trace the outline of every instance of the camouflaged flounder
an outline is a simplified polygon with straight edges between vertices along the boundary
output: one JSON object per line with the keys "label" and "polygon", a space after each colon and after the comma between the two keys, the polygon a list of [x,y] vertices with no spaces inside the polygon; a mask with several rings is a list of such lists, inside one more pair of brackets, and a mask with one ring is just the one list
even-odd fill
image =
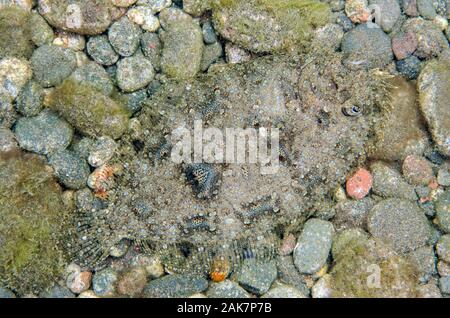
{"label": "camouflaged flounder", "polygon": [[[275,253],[281,237],[286,234],[300,231],[305,219],[321,209],[330,200],[330,191],[339,183],[343,183],[347,175],[365,156],[365,143],[376,115],[376,99],[383,94],[382,81],[372,72],[346,70],[338,53],[326,53],[322,52],[294,61],[281,57],[261,57],[244,64],[218,66],[208,73],[188,82],[168,82],[151,98],[145,101],[142,112],[138,117],[142,130],[141,134],[130,133],[121,139],[121,148],[113,162],[123,168],[116,178],[116,186],[109,190],[104,210],[81,212],[77,225],[77,241],[72,246],[79,263],[89,267],[100,266],[108,255],[110,248],[124,238],[133,240],[139,249],[161,255],[167,270],[175,272],[195,271],[206,272],[214,258],[224,256],[233,267],[248,257],[272,257]],[[170,158],[171,132],[180,127],[192,128],[194,119],[202,119],[204,127],[228,128],[275,127],[280,128],[280,154],[281,166],[276,174],[262,175],[258,164],[174,164]]]}

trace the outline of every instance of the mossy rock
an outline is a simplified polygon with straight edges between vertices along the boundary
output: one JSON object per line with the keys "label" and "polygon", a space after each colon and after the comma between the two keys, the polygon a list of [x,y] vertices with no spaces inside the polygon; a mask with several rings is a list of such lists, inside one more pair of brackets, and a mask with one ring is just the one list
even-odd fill
{"label": "mossy rock", "polygon": [[63,271],[65,261],[63,255],[63,236],[66,232],[66,221],[69,215],[69,211],[64,205],[61,198],[61,188],[52,176],[51,172],[38,157],[29,155],[20,155],[0,160],[0,283],[21,294],[40,291],[50,287]]}
{"label": "mossy rock", "polygon": [[0,9],[0,58],[9,57],[29,58],[33,51],[34,46],[31,37],[31,29],[29,21],[31,15],[26,11],[17,6],[8,6]]}
{"label": "mossy rock", "polygon": [[332,292],[332,297],[359,298],[367,298],[416,297],[416,289],[418,285],[418,274],[417,269],[413,263],[405,258],[393,252],[381,242],[358,236],[341,243],[338,253],[333,253],[334,260],[334,264],[330,272],[330,285]]}
{"label": "mossy rock", "polygon": [[129,114],[120,101],[111,98],[103,94],[90,85],[83,82],[78,82],[72,78],[68,78],[58,87],[52,92],[46,102],[48,107],[58,112],[70,123],[83,134],[94,137],[98,136],[107,135],[115,139],[119,138],[126,130],[128,126]]}
{"label": "mossy rock", "polygon": [[214,0],[212,4],[213,10],[213,19],[216,30],[225,38],[247,49],[257,53],[287,51],[294,49],[301,49],[309,46],[309,42],[313,36],[314,28],[325,25],[329,21],[331,12],[328,5],[315,0],[252,0],[248,1],[230,0]]}

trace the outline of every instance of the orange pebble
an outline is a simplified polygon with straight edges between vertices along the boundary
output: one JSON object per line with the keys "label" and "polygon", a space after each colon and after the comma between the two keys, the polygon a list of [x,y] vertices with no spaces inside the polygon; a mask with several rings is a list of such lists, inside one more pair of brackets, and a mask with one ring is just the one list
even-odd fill
{"label": "orange pebble", "polygon": [[363,168],[359,168],[346,182],[346,191],[349,197],[356,199],[361,199],[365,197],[369,192],[372,186],[372,177],[371,173],[367,170]]}

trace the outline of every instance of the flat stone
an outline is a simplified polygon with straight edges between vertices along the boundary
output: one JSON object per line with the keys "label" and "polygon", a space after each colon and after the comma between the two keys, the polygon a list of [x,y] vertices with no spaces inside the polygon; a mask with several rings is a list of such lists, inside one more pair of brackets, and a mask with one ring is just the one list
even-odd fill
{"label": "flat stone", "polygon": [[240,285],[245,289],[250,292],[257,295],[261,295],[267,292],[276,278],[277,274],[276,264],[274,261],[264,262],[260,262],[253,259],[248,259],[244,261],[244,262],[237,275],[237,280]]}
{"label": "flat stone", "polygon": [[219,283],[212,283],[206,293],[207,297],[212,298],[250,298],[250,295],[238,284],[234,282],[229,280],[224,281]]}

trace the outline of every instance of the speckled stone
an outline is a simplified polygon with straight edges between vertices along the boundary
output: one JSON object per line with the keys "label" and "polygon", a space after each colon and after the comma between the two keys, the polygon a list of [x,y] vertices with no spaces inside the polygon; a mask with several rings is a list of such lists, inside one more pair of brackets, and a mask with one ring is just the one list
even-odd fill
{"label": "speckled stone", "polygon": [[100,35],[98,36],[90,37],[87,43],[87,51],[90,57],[94,59],[97,63],[108,66],[115,64],[119,58],[119,56],[114,50],[110,43],[109,43],[107,35]]}
{"label": "speckled stone", "polygon": [[208,287],[208,282],[205,278],[197,276],[191,275],[182,275],[174,274],[161,277],[161,278],[150,281],[146,286],[143,292],[143,297],[154,298],[174,298],[187,297],[197,293],[205,291]]}
{"label": "speckled stone", "polygon": [[55,174],[59,181],[67,187],[73,189],[78,189],[86,187],[86,183],[88,178],[90,174],[90,170],[87,162],[83,159],[77,156],[77,154],[69,150],[62,150],[57,152],[49,157],[49,163],[53,168]]}
{"label": "speckled stone", "polygon": [[133,92],[138,90],[146,86],[153,80],[155,73],[151,62],[144,57],[138,55],[131,57],[125,58],[119,61],[117,65],[117,69],[116,78],[118,86],[125,92]]}
{"label": "speckled stone", "polygon": [[14,130],[17,140],[21,148],[35,153],[47,155],[59,150],[65,149],[71,142],[73,134],[73,129],[66,121],[54,113],[48,110],[44,110],[37,117],[24,117],[19,119],[16,124]]}
{"label": "speckled stone", "polygon": [[276,265],[274,261],[264,262],[260,262],[253,259],[248,259],[244,261],[244,262],[237,275],[237,280],[240,285],[245,289],[250,292],[257,295],[261,295],[267,292],[270,288],[272,284],[275,280],[277,276],[277,272]]}
{"label": "speckled stone", "polygon": [[305,224],[294,251],[294,263],[300,273],[313,274],[320,270],[327,260],[331,248],[334,231],[333,224],[330,222],[317,219],[310,219]]}
{"label": "speckled stone", "polygon": [[108,34],[109,41],[116,52],[121,56],[128,57],[134,54],[138,48],[140,39],[141,31],[138,25],[130,21],[128,17],[122,17],[121,19],[113,23],[109,29]]}
{"label": "speckled stone", "polygon": [[224,281],[219,283],[212,283],[206,293],[207,297],[212,298],[250,298],[250,295],[244,289],[234,282],[229,280]]}

